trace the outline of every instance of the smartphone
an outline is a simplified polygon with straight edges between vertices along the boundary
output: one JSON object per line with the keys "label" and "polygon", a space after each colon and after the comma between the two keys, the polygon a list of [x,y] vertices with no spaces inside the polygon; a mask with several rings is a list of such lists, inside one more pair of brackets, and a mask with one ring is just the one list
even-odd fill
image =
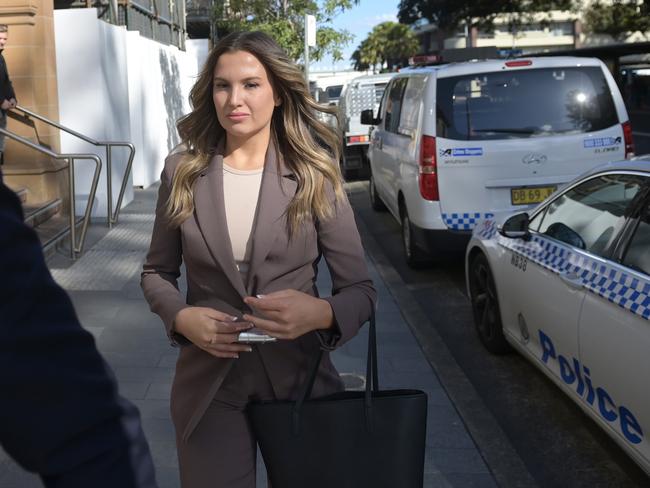
{"label": "smartphone", "polygon": [[260,330],[255,328],[239,333],[238,342],[247,343],[258,343],[275,342],[277,339],[268,335],[264,333]]}

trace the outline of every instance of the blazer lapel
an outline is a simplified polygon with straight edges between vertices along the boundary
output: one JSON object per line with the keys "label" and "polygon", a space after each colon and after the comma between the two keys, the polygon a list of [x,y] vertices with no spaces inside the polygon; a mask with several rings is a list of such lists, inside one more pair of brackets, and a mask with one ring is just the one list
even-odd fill
{"label": "blazer lapel", "polygon": [[228,231],[225,209],[223,185],[223,156],[218,152],[212,159],[205,171],[197,178],[194,191],[195,212],[200,230],[213,257],[233,286],[242,297],[246,296],[243,280],[234,260],[231,242]]}
{"label": "blazer lapel", "polygon": [[259,197],[254,229],[252,235],[253,239],[246,288],[249,294],[255,293],[256,284],[256,273],[265,260],[275,240],[280,232],[286,232],[286,222],[284,216],[288,206],[295,194],[297,186],[293,173],[286,167],[282,158],[278,157],[274,143],[270,142],[266,156]]}

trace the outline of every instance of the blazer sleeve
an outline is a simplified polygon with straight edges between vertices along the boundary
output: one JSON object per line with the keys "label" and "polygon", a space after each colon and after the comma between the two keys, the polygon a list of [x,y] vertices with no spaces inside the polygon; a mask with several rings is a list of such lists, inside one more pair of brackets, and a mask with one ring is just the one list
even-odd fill
{"label": "blazer sleeve", "polygon": [[[334,317],[334,329],[326,331],[320,331],[318,335],[323,349],[332,350],[342,345],[356,335],[359,329],[370,317],[376,302],[376,291],[369,276],[362,244],[351,206],[346,196],[344,200],[335,204],[335,214],[332,218],[318,223],[318,243],[332,277],[332,296],[322,298],[330,303]],[[335,201],[333,188],[329,185],[328,190],[331,201]]]}
{"label": "blazer sleeve", "polygon": [[39,240],[34,231],[23,224],[18,199],[0,183],[0,290],[0,389],[2,396],[0,403],[0,444],[23,468],[39,474],[48,488],[113,488],[153,488],[157,487],[149,450],[141,428],[138,411],[133,405],[118,396],[116,383],[111,371],[96,349],[93,337],[79,325],[72,303],[64,290],[54,282],[45,264]]}
{"label": "blazer sleeve", "polygon": [[174,331],[174,319],[179,311],[187,307],[186,301],[178,287],[178,280],[182,258],[181,232],[179,227],[172,227],[166,214],[165,207],[171,192],[172,182],[175,169],[185,153],[176,153],[167,157],[161,177],[152,236],[149,250],[146,257],[141,276],[141,286],[152,311],[161,317],[172,345],[186,345],[190,343],[186,338]]}

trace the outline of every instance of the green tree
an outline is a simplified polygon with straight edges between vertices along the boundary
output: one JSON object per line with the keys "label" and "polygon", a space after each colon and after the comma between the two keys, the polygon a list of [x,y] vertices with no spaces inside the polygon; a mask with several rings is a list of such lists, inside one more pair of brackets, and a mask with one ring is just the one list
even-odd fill
{"label": "green tree", "polygon": [[270,34],[287,52],[296,61],[302,57],[304,52],[304,14],[316,15],[317,26],[316,47],[311,50],[310,59],[317,61],[321,60],[325,54],[330,54],[335,62],[343,59],[343,48],[352,41],[353,37],[348,31],[335,29],[332,25],[333,19],[342,12],[358,4],[359,0],[285,0],[231,0],[227,2],[215,2],[213,16],[218,36],[222,37],[230,32],[259,30]]}
{"label": "green tree", "polygon": [[607,34],[611,36],[615,39],[621,41],[632,33],[639,31],[646,34],[650,29],[650,2],[639,1],[635,0],[614,0],[614,2],[605,4],[600,1],[596,1],[589,6],[585,13],[585,31],[600,34]]}
{"label": "green tree", "polygon": [[386,63],[389,71],[393,70],[400,61],[416,54],[419,49],[418,39],[407,25],[393,22],[384,22],[374,27],[367,37],[359,45],[351,57],[355,64],[355,70],[363,70],[372,68],[375,72],[377,65],[382,66]]}
{"label": "green tree", "polygon": [[538,21],[541,13],[543,17],[540,22],[544,24],[550,22],[550,11],[555,10],[575,10],[577,0],[400,0],[398,15],[399,21],[406,24],[413,24],[425,20],[437,26],[437,30],[439,49],[442,49],[444,39],[455,32],[462,25],[479,28],[487,31],[492,31],[494,19],[499,15],[507,14],[510,31],[514,33],[519,30],[521,25],[534,19]]}

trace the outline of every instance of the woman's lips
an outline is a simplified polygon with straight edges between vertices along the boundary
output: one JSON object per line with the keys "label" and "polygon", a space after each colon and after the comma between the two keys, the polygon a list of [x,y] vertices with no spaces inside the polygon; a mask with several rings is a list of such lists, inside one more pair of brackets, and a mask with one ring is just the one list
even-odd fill
{"label": "woman's lips", "polygon": [[249,116],[249,114],[243,113],[232,113],[228,115],[228,118],[234,120],[242,120]]}

